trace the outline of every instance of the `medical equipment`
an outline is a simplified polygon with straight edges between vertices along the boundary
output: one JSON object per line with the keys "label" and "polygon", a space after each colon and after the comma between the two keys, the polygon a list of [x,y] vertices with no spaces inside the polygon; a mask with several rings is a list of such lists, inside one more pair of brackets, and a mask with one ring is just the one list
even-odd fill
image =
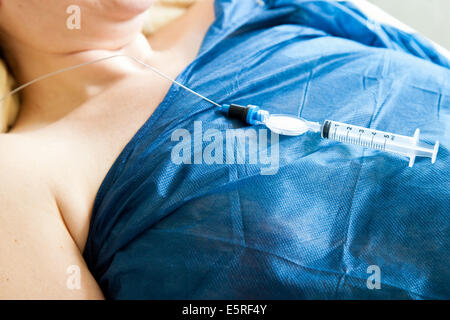
{"label": "medical equipment", "polygon": [[344,143],[356,145],[371,149],[399,154],[410,158],[409,166],[412,167],[417,156],[431,158],[433,165],[436,160],[439,147],[439,141],[436,142],[434,146],[429,145],[419,140],[420,130],[417,129],[413,137],[404,136],[395,134],[338,122],[329,120],[326,120],[321,124],[293,116],[287,115],[271,115],[266,111],[262,110],[257,106],[250,105],[246,107],[237,105],[223,105],[223,111],[230,117],[239,119],[249,124],[255,124],[260,123],[266,125],[271,131],[281,135],[296,136],[309,132],[321,133],[322,138]]}
{"label": "medical equipment", "polygon": [[439,141],[436,141],[434,146],[429,145],[419,140],[420,130],[417,128],[413,137],[404,136],[386,132],[355,126],[328,120],[326,120],[322,126],[321,134],[323,138],[345,143],[357,145],[367,148],[399,154],[410,158],[409,166],[412,167],[417,156],[431,158],[431,162],[434,164],[436,160],[439,147]]}
{"label": "medical equipment", "polygon": [[436,160],[439,147],[439,141],[436,141],[434,146],[419,141],[420,131],[418,128],[413,137],[404,136],[329,120],[326,120],[321,124],[293,116],[289,115],[273,115],[257,106],[252,105],[244,106],[233,104],[225,104],[221,105],[176,81],[156,68],[151,66],[132,56],[118,54],[58,70],[54,72],[39,77],[15,89],[0,99],[1,102],[10,96],[37,82],[67,71],[73,70],[81,67],[118,57],[123,57],[128,58],[145,67],[162,77],[221,109],[228,117],[238,119],[250,125],[263,124],[273,132],[281,135],[296,136],[310,132],[321,133],[322,138],[344,143],[356,145],[371,149],[399,154],[410,158],[409,166],[412,167],[417,156],[431,158],[433,165]]}

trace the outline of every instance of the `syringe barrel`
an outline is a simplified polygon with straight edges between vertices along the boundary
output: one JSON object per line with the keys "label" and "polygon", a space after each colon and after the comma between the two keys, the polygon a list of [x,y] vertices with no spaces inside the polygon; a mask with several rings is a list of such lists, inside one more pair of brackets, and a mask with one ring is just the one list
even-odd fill
{"label": "syringe barrel", "polygon": [[323,124],[321,130],[322,137],[327,139],[349,144],[358,145],[363,147],[382,151],[386,152],[390,152],[410,157],[410,167],[414,164],[416,156],[432,158],[432,162],[435,162],[439,146],[438,141],[434,147],[419,141],[419,136],[420,132],[418,129],[413,137],[404,136],[382,131],[375,130],[347,124],[329,120],[326,120]]}
{"label": "syringe barrel", "polygon": [[[390,133],[347,124],[329,120],[326,120],[323,125],[321,133],[323,138],[344,143],[351,144],[382,151],[392,151],[385,149],[390,147],[390,143],[386,143],[395,140],[407,140],[402,142],[408,142],[413,138],[394,135]],[[397,148],[396,151],[400,151]],[[405,154],[407,155],[406,149]]]}

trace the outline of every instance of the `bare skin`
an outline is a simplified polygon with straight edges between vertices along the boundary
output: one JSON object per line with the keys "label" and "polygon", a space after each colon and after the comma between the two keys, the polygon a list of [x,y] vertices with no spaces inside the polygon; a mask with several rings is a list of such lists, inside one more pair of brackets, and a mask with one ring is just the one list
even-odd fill
{"label": "bare skin", "polygon": [[[9,133],[0,135],[0,299],[101,299],[104,295],[87,268],[82,256],[87,238],[94,199],[102,181],[123,148],[163,99],[172,84],[124,58],[118,58],[55,77],[31,87],[23,93],[21,111],[17,124]],[[187,14],[148,39],[139,34],[142,21],[142,12],[146,10],[145,3],[129,7],[124,0],[113,1],[118,8],[107,8],[116,16],[108,16],[105,23],[95,27],[98,33],[79,36],[61,43],[61,38],[68,38],[63,34],[51,34],[42,40],[45,45],[24,36],[29,30],[14,33],[10,30],[11,12],[17,8],[9,8],[0,0],[0,41],[6,44],[9,62],[21,84],[40,75],[68,66],[119,53],[133,55],[175,77],[195,58],[205,34],[214,19],[213,0],[205,0],[192,7]],[[81,289],[71,291],[66,284],[68,278],[67,267],[77,265],[81,271]],[[112,38],[108,29],[117,27],[128,29]],[[92,5],[92,11],[106,1],[80,0]],[[23,5],[37,1],[19,1]]]}

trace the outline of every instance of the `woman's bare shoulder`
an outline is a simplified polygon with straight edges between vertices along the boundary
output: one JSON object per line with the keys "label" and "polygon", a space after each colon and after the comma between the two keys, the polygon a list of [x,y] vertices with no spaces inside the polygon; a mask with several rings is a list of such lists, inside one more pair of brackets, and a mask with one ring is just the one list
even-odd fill
{"label": "woman's bare shoulder", "polygon": [[40,149],[31,145],[33,141],[21,136],[2,134],[0,140],[0,299],[30,298],[34,299],[95,298],[102,298],[102,293],[86,266],[80,251],[69,233],[61,216],[58,206],[52,193],[51,184],[45,178],[45,171],[39,168],[42,164],[39,156],[33,157],[33,153]]}
{"label": "woman's bare shoulder", "polygon": [[[0,136],[0,174],[19,174],[21,170],[14,170],[14,168],[19,169],[20,165],[31,161],[24,156],[29,155],[30,152],[29,148],[32,144],[30,143],[33,141],[26,136],[13,134],[6,134],[2,133]],[[22,170],[25,171],[23,167],[21,167]]]}
{"label": "woman's bare shoulder", "polygon": [[45,166],[40,155],[39,146],[35,141],[26,135],[6,134],[0,134],[0,201],[2,200],[1,195],[8,195],[9,199],[21,196],[24,201],[31,201],[35,198],[31,194],[38,194],[42,201],[43,194],[48,191],[44,186],[46,185],[45,172]]}

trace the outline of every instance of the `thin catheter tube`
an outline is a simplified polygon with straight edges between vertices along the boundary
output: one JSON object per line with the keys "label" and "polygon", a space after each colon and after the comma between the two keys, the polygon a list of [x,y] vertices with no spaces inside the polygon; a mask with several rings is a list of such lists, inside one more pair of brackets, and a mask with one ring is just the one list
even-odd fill
{"label": "thin catheter tube", "polygon": [[196,92],[177,81],[156,68],[149,65],[144,62],[133,56],[122,54],[117,54],[110,56],[106,57],[83,63],[65,68],[43,75],[31,81],[20,86],[9,92],[4,96],[0,99],[0,103],[4,101],[8,97],[13,95],[31,85],[42,80],[49,78],[56,75],[76,69],[93,64],[115,58],[119,57],[123,57],[128,58],[145,67],[151,70],[155,73],[173,83],[177,85],[208,102],[222,109],[221,105]]}

